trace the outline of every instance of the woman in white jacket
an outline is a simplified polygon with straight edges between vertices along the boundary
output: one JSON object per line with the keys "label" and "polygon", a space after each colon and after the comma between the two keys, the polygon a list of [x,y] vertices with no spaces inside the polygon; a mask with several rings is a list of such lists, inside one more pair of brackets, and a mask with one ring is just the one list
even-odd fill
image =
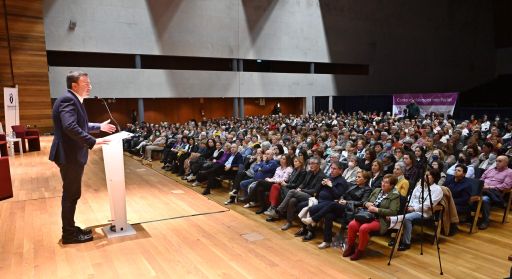
{"label": "woman in white jacket", "polygon": [[398,250],[403,251],[410,248],[412,228],[413,228],[413,221],[421,219],[423,209],[423,218],[428,220],[432,215],[432,210],[427,187],[431,188],[430,189],[433,207],[442,199],[443,195],[441,187],[436,184],[440,178],[440,172],[436,169],[430,169],[425,174],[425,180],[423,188],[423,196],[422,193],[422,185],[418,184],[414,189],[403,221],[403,227],[404,231],[402,241],[399,246]]}

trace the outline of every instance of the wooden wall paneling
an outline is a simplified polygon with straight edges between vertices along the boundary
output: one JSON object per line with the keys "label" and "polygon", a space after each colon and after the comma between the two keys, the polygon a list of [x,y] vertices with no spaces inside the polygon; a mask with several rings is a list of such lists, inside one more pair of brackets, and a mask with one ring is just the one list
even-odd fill
{"label": "wooden wall paneling", "polygon": [[[131,113],[132,109],[137,109],[137,99],[122,98],[124,99],[115,99],[115,101],[110,100],[106,100],[112,115],[123,129],[127,123],[131,122]],[[90,122],[100,123],[109,119],[110,117],[106,108],[101,100],[91,99],[86,99],[84,103],[88,116]],[[110,122],[115,125],[114,121]]]}
{"label": "wooden wall paneling", "polygon": [[43,0],[5,0],[6,6],[9,13],[15,15],[19,16],[32,17],[43,18]]}
{"label": "wooden wall paneling", "polygon": [[[5,13],[4,6],[2,2],[0,2],[0,88],[7,86],[12,86],[13,83],[11,71],[11,66],[9,50],[8,36],[6,27]],[[3,100],[3,88],[0,92],[0,121],[5,125],[4,101]],[[3,126],[4,130],[7,127]]]}
{"label": "wooden wall paneling", "polygon": [[270,115],[276,103],[279,102],[281,107],[282,114],[296,114],[294,115],[302,114],[302,98],[265,98],[265,105],[263,106],[260,105],[260,98],[245,98],[244,105],[245,115],[248,116],[266,115]]}
{"label": "wooden wall paneling", "polygon": [[[202,119],[201,110],[206,118],[230,118],[233,114],[233,98],[203,98],[201,103],[201,98],[148,98],[143,100],[145,109],[144,116],[146,122],[151,123],[169,122],[174,123],[183,123],[192,119],[199,121]],[[263,115],[269,115],[275,104],[279,101],[281,105],[281,110],[283,114],[293,114],[297,115],[302,113],[303,98],[265,98],[265,106],[259,106],[259,98],[245,98],[244,107],[246,116]],[[137,99],[133,99],[123,98],[108,102],[109,107],[114,117],[122,127],[131,121],[131,111],[137,108]],[[92,99],[86,99],[84,103],[91,122],[101,122],[109,119],[108,112],[101,101]],[[44,104],[40,109],[33,112],[44,111]]]}
{"label": "wooden wall paneling", "polygon": [[[7,12],[7,19],[11,51],[14,81],[19,87],[20,117],[20,121],[22,125],[37,126],[41,132],[48,132],[52,130],[53,124],[51,118],[51,103],[49,86],[48,69],[46,54],[45,34],[44,29],[42,0],[6,0]],[[0,51],[0,60],[2,54]]]}

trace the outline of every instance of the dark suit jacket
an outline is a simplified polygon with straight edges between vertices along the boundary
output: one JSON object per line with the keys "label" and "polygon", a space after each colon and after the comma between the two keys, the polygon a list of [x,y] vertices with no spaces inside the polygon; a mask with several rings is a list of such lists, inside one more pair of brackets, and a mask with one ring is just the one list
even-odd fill
{"label": "dark suit jacket", "polygon": [[340,175],[334,178],[332,177],[329,177],[332,183],[332,187],[326,186],[327,185],[322,185],[321,187],[315,195],[315,197],[319,200],[337,200],[352,186],[345,179],[342,175]]}
{"label": "dark suit jacket", "polygon": [[86,165],[88,157],[88,149],[92,149],[96,142],[95,138],[89,135],[89,131],[100,130],[100,124],[96,123],[89,123],[85,108],[74,93],[68,90],[65,94],[56,100],[53,109],[52,116],[54,124],[54,137],[51,148],[49,159],[58,165],[73,164]]}
{"label": "dark suit jacket", "polygon": [[305,193],[309,194],[310,196],[314,196],[315,193],[319,191],[319,190],[322,186],[321,182],[326,177],[322,170],[319,170],[316,175],[311,171],[307,171],[305,178],[303,182],[298,188],[299,188]]}

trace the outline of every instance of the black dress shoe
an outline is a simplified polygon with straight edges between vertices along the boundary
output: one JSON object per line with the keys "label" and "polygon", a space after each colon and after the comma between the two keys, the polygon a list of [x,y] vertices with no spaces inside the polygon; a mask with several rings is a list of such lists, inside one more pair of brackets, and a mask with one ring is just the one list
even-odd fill
{"label": "black dress shoe", "polygon": [[62,244],[72,244],[89,242],[93,240],[93,236],[90,234],[75,233],[73,236],[63,236],[62,239]]}
{"label": "black dress shoe", "polygon": [[305,236],[308,231],[307,229],[303,228],[299,229],[294,235],[296,237]]}
{"label": "black dress shoe", "polygon": [[92,229],[88,228],[83,229],[78,226],[75,226],[75,229],[76,233],[80,233],[86,235],[92,235]]}
{"label": "black dress shoe", "polygon": [[272,217],[267,217],[265,220],[268,222],[273,222],[279,219]]}
{"label": "black dress shoe", "polygon": [[207,195],[211,194],[211,192],[209,188],[206,188],[202,193],[202,195]]}
{"label": "black dress shoe", "polygon": [[398,246],[398,251],[404,251],[410,249],[410,244],[400,243],[399,248]]}
{"label": "black dress shoe", "polygon": [[264,208],[262,208],[258,210],[254,213],[258,214],[261,214],[265,212],[267,210]]}
{"label": "black dress shoe", "polygon": [[483,222],[479,224],[478,227],[479,230],[484,230],[488,228],[489,223],[487,222]]}
{"label": "black dress shoe", "polygon": [[309,241],[315,238],[315,233],[313,231],[309,231],[309,229],[306,234],[303,236],[302,240],[305,241]]}

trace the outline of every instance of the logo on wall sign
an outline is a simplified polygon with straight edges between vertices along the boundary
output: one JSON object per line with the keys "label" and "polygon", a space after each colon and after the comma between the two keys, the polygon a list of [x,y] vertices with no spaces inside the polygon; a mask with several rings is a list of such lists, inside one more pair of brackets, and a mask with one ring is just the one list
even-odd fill
{"label": "logo on wall sign", "polygon": [[12,105],[14,102],[14,97],[12,93],[10,93],[9,96],[9,101]]}

